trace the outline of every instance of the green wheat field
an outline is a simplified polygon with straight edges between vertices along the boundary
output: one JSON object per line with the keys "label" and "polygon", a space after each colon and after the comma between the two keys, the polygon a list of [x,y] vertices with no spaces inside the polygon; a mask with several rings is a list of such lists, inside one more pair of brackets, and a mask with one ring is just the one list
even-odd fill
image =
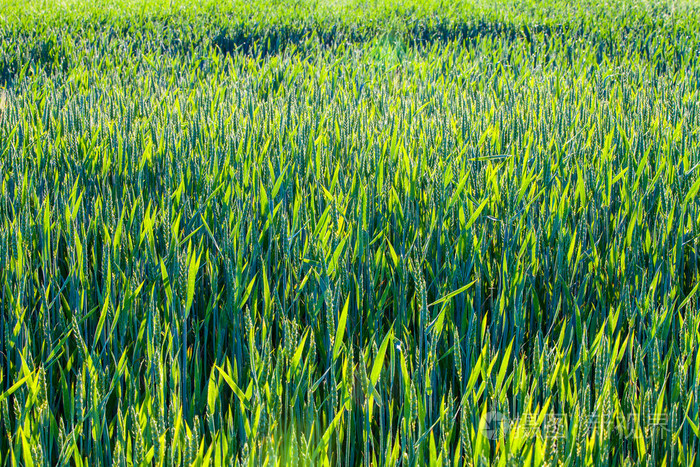
{"label": "green wheat field", "polygon": [[699,465],[700,405],[700,3],[690,1],[566,0],[344,0],[188,1],[182,0],[0,0],[0,465],[37,466],[247,465],[256,466],[500,466]]}

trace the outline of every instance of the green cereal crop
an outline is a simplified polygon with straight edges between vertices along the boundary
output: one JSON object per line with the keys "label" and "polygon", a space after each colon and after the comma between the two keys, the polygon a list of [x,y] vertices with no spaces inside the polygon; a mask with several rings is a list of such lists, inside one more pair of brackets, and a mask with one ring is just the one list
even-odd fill
{"label": "green cereal crop", "polygon": [[365,466],[696,465],[700,427],[700,293],[700,3],[682,2],[499,0],[495,2],[392,0],[213,2],[127,0],[90,2],[1,0],[0,15],[0,465],[320,465]]}

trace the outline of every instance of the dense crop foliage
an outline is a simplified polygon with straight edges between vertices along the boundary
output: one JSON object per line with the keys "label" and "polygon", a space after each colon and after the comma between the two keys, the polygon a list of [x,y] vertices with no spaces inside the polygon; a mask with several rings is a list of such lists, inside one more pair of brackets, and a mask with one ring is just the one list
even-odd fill
{"label": "dense crop foliage", "polygon": [[345,3],[244,5],[212,3],[201,7],[126,1],[75,9],[75,2],[4,2],[0,18],[0,269],[0,450],[3,465],[116,465],[237,463],[259,465],[505,465],[696,464],[700,421],[700,310],[698,306],[700,218],[700,10],[692,5],[582,2],[574,6],[530,0],[495,4]]}

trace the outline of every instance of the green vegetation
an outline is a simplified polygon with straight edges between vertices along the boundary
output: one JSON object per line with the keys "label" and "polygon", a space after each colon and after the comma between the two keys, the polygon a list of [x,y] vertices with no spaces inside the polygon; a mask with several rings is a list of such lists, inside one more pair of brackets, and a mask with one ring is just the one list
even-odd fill
{"label": "green vegetation", "polygon": [[696,465],[700,419],[700,260],[700,7],[676,2],[547,2],[535,0],[488,2],[278,2],[249,6],[241,2],[120,2],[97,3],[0,1],[0,222],[0,463],[10,465],[367,465]]}

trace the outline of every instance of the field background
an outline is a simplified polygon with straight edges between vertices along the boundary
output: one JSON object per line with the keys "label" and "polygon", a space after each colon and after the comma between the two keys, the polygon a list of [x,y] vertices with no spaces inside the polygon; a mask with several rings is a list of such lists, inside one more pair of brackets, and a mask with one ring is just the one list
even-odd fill
{"label": "field background", "polygon": [[698,308],[700,216],[700,6],[695,2],[564,1],[430,2],[269,2],[5,1],[0,1],[0,459],[2,465],[495,465],[696,465],[700,419],[700,312]]}

